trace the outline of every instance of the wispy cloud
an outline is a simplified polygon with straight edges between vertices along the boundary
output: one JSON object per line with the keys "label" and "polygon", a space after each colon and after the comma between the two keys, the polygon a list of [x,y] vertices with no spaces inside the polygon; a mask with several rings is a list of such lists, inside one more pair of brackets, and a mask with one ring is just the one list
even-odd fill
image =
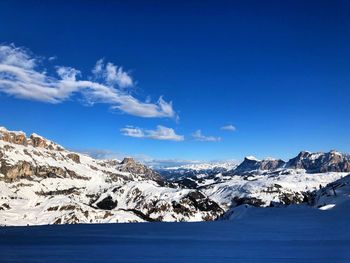
{"label": "wispy cloud", "polygon": [[167,102],[161,97],[155,102],[145,101],[141,101],[126,91],[125,88],[134,86],[134,81],[128,72],[125,72],[122,67],[117,66],[112,63],[106,63],[102,60],[98,61],[92,71],[92,75],[82,79],[82,72],[75,68],[63,66],[56,66],[56,74],[48,74],[46,70],[40,65],[46,60],[35,56],[26,49],[17,47],[12,44],[10,45],[0,45],[0,92],[13,96],[17,98],[40,101],[50,103],[60,103],[69,99],[73,99],[75,94],[82,97],[84,101],[91,105],[98,103],[104,103],[110,105],[111,109],[116,109],[131,115],[148,118],[157,117],[178,118],[178,117],[172,106],[172,102]]}
{"label": "wispy cloud", "polygon": [[215,142],[221,141],[221,137],[207,136],[205,136],[203,135],[201,130],[196,130],[198,131],[195,131],[192,135],[193,138],[198,141],[205,141],[210,142],[208,141]]}
{"label": "wispy cloud", "polygon": [[227,131],[232,131],[232,132],[236,130],[236,127],[232,125],[225,125],[227,126],[223,126],[219,129]]}
{"label": "wispy cloud", "polygon": [[116,84],[120,87],[122,88],[131,87],[135,84],[132,78],[129,74],[130,73],[125,72],[122,67],[117,66],[112,63],[109,63],[105,64],[103,59],[99,59],[96,63],[95,67],[93,68],[92,72],[97,79],[99,78],[105,80],[108,84],[112,85]]}
{"label": "wispy cloud", "polygon": [[116,152],[111,150],[99,149],[71,149],[74,151],[84,154],[88,155],[93,158],[96,159],[114,159],[121,160],[128,155],[125,155],[127,154]]}
{"label": "wispy cloud", "polygon": [[175,167],[184,166],[182,165],[197,164],[202,162],[200,161],[191,160],[173,159],[156,159],[148,158],[150,159],[142,160],[141,161],[150,167],[158,169],[159,168]]}
{"label": "wispy cloud", "polygon": [[108,160],[112,159],[121,160],[126,157],[131,157],[140,162],[150,167],[155,168],[159,168],[172,167],[191,164],[197,164],[205,161],[194,160],[176,159],[156,159],[150,156],[143,154],[129,154],[118,152],[112,150],[100,149],[81,149],[79,150],[75,149],[71,149],[77,152],[88,155],[94,159],[103,160]]}
{"label": "wispy cloud", "polygon": [[138,138],[145,138],[146,136],[144,130],[140,129],[141,128],[131,126],[127,126],[127,127],[120,129],[120,130],[124,136],[126,136]]}
{"label": "wispy cloud", "polygon": [[185,136],[181,135],[177,135],[174,130],[174,129],[170,128],[160,125],[159,124],[155,130],[148,130],[142,129],[137,127],[129,126],[126,127],[121,129],[122,134],[125,136],[133,137],[138,138],[147,138],[159,140],[179,141],[183,141]]}

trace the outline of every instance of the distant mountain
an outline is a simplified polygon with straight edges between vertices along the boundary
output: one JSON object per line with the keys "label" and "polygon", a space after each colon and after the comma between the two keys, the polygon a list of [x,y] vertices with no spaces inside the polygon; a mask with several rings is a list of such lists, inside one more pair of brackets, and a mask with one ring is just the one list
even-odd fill
{"label": "distant mountain", "polygon": [[286,167],[292,169],[303,169],[310,173],[338,172],[350,172],[350,156],[333,150],[327,153],[312,153],[304,151],[300,152],[296,157],[291,159],[286,163]]}
{"label": "distant mountain", "polygon": [[282,168],[285,166],[285,162],[283,160],[279,159],[274,159],[268,158],[270,159],[259,160],[254,157],[250,156],[249,157],[245,157],[244,161],[233,170],[230,172],[233,174],[242,174],[257,171],[274,171],[278,169]]}
{"label": "distant mountain", "polygon": [[215,162],[199,163],[168,167],[164,168],[158,168],[157,170],[162,176],[171,181],[178,180],[191,177],[202,178],[207,177],[214,176],[220,173],[224,173],[233,169],[237,166],[237,161],[222,161],[220,162]]}
{"label": "distant mountain", "polygon": [[350,172],[350,156],[333,150],[329,152],[325,153],[312,153],[304,151],[301,152],[295,157],[286,162],[280,159],[274,159],[270,158],[259,160],[253,157],[246,157],[243,162],[234,169],[230,171],[230,174],[258,173],[281,171],[286,171],[289,169],[301,169],[308,173],[342,172]]}
{"label": "distant mountain", "polygon": [[202,163],[183,165],[181,166],[169,167],[156,170],[166,179],[177,184],[181,187],[190,188],[197,188],[203,183],[207,183],[210,181],[214,182],[218,180],[222,177],[222,174],[226,173],[231,170],[235,168],[237,165],[236,161],[228,161],[224,162],[216,162]]}

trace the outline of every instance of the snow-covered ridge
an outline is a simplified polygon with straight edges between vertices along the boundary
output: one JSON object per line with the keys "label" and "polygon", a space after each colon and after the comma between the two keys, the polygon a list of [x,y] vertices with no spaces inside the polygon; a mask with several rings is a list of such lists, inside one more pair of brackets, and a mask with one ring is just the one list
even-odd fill
{"label": "snow-covered ridge", "polygon": [[26,137],[26,133],[22,131],[10,131],[8,130],[4,127],[0,127],[0,139],[4,141],[20,145],[24,145],[25,146],[30,145],[34,147],[44,148],[54,150],[64,150],[64,148],[56,143],[53,142],[35,133],[33,133],[28,137]]}
{"label": "snow-covered ridge", "polygon": [[333,150],[326,153],[321,152],[313,153],[306,151],[302,151],[295,157],[287,161],[281,160],[282,159],[267,158],[260,160],[252,156],[245,157],[244,161],[229,173],[233,175],[238,174],[264,172],[280,171],[284,171],[292,169],[302,169],[309,173],[337,172],[350,172],[350,159],[349,155],[345,154]]}
{"label": "snow-covered ridge", "polygon": [[221,161],[217,162],[208,162],[200,163],[188,164],[179,166],[175,166],[163,168],[165,170],[180,170],[178,169],[191,170],[197,171],[204,170],[211,170],[217,168],[222,168],[228,170],[230,170],[236,167],[237,166],[237,162],[235,161]]}

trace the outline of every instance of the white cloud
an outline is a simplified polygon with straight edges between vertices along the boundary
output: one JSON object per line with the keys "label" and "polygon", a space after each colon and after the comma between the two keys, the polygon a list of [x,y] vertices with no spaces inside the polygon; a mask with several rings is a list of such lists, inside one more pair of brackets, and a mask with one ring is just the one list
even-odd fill
{"label": "white cloud", "polygon": [[232,132],[236,130],[236,127],[232,125],[225,125],[227,126],[223,126],[219,129],[227,131],[232,131]]}
{"label": "white cloud", "polygon": [[117,84],[120,88],[132,87],[134,84],[132,77],[126,72],[124,71],[122,67],[117,66],[112,63],[107,63],[106,66],[103,60],[104,59],[101,59],[97,61],[95,66],[91,73],[93,73],[95,78],[100,78],[104,79],[107,83],[113,85],[113,84]]}
{"label": "white cloud", "polygon": [[100,149],[95,149],[91,148],[93,149],[71,149],[73,150],[80,153],[88,155],[93,158],[95,159],[99,159],[104,160],[102,159],[109,160],[113,159],[122,160],[126,155],[126,154],[110,150]]}
{"label": "white cloud", "polygon": [[184,136],[182,135],[177,135],[173,129],[171,128],[163,127],[165,126],[158,125],[156,130],[146,130],[146,134],[147,133],[149,138],[160,140],[165,140],[182,141],[184,140]]}
{"label": "white cloud", "polygon": [[48,58],[48,61],[53,61],[57,59],[57,57],[56,56],[52,56]]}
{"label": "white cloud", "polygon": [[145,136],[145,134],[143,130],[139,128],[130,126],[128,126],[126,127],[121,129],[122,134],[126,136],[138,138],[144,138]]}
{"label": "white cloud", "polygon": [[17,48],[12,44],[10,45],[1,45],[0,48],[0,58],[1,64],[16,66],[22,68],[26,69],[30,69],[36,66],[36,62],[34,58],[31,58],[29,52],[25,50],[22,48]]}
{"label": "white cloud", "polygon": [[138,138],[147,138],[159,140],[181,141],[185,140],[183,135],[177,135],[174,130],[174,129],[170,128],[160,125],[159,124],[155,130],[148,130],[142,129],[137,127],[129,126],[126,127],[121,129],[121,131],[124,136],[128,136]]}
{"label": "white cloud", "polygon": [[201,131],[202,130],[198,130],[196,131],[192,134],[192,136],[193,138],[198,141],[207,141],[216,142],[221,141],[221,137],[208,136],[204,136]]}
{"label": "white cloud", "polygon": [[45,70],[40,70],[38,62],[42,60],[32,56],[28,50],[10,45],[0,45],[0,92],[19,98],[24,99],[35,100],[50,103],[60,103],[70,98],[75,94],[82,96],[86,102],[92,105],[95,103],[105,103],[110,105],[112,109],[117,109],[128,114],[143,117],[158,117],[179,118],[174,110],[171,102],[166,102],[161,96],[157,102],[142,102],[124,90],[125,87],[132,86],[134,82],[129,74],[125,72],[122,68],[108,62],[105,67],[103,60],[99,60],[92,71],[95,78],[88,80],[80,79],[82,74],[80,71],[71,67],[60,66],[56,66],[56,70],[57,76],[47,74]]}
{"label": "white cloud", "polygon": [[57,73],[63,80],[67,80],[76,81],[76,77],[80,75],[81,75],[81,73],[80,71],[70,67],[66,67],[60,66],[62,67],[57,67]]}

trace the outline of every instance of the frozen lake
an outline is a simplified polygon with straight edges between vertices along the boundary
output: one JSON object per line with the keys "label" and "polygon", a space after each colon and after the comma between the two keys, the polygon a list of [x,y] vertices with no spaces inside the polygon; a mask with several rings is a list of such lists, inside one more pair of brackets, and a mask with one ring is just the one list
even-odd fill
{"label": "frozen lake", "polygon": [[318,262],[350,262],[350,213],[331,211],[321,211],[314,209],[292,208],[274,208],[272,209],[252,209],[239,218],[231,221],[208,222],[202,223],[146,223],[124,224],[78,225],[66,225],[27,227],[6,227],[0,228],[0,262]]}

